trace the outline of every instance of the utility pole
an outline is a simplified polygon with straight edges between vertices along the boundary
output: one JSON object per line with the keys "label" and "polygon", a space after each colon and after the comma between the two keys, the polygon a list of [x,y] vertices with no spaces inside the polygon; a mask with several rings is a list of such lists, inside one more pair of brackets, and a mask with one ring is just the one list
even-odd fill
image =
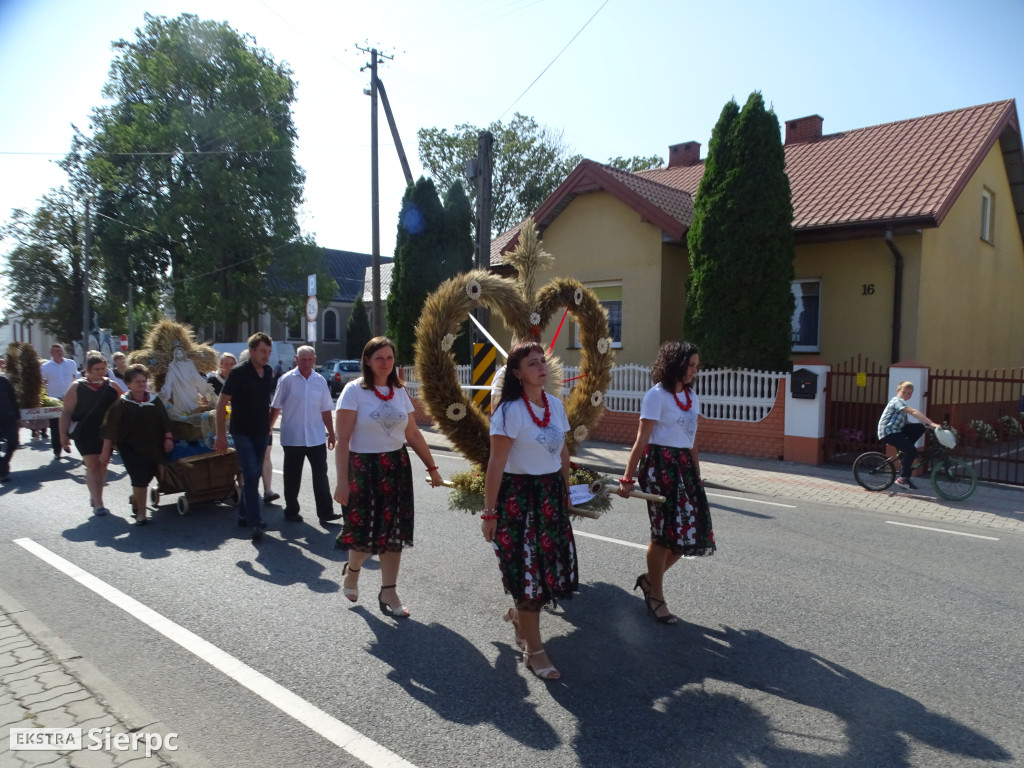
{"label": "utility pole", "polygon": [[378,56],[381,61],[394,58],[378,53],[376,48],[367,48],[356,46],[359,50],[370,54],[370,62],[368,66],[371,74],[371,85],[369,90],[363,92],[371,97],[371,223],[372,277],[372,301],[371,324],[374,336],[379,336],[384,334],[380,278],[379,188],[378,135],[377,100],[379,85],[377,74]]}
{"label": "utility pole", "polygon": [[[477,185],[476,206],[476,243],[475,268],[485,270],[490,268],[492,184],[493,160],[493,134],[488,131],[481,131],[478,135],[478,155],[475,162],[469,161],[469,177],[476,180]],[[485,308],[477,307],[473,310],[474,316],[485,327],[488,323],[488,312]],[[487,341],[475,326],[470,343]]]}
{"label": "utility pole", "polygon": [[83,251],[82,286],[83,355],[83,371],[85,358],[89,350],[89,333],[90,329],[89,316],[89,283],[91,240],[90,200],[87,196],[85,203],[85,225]]}

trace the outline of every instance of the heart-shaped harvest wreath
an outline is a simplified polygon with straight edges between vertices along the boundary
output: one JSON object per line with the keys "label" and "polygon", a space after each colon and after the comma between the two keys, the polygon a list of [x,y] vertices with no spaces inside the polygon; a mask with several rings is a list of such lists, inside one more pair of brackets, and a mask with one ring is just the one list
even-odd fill
{"label": "heart-shaped harvest wreath", "polygon": [[[565,307],[579,325],[581,348],[580,378],[576,380],[565,403],[570,430],[565,439],[571,455],[600,418],[604,408],[604,394],[610,382],[614,355],[611,349],[606,311],[592,291],[572,278],[557,278],[540,289],[532,302],[527,298],[532,292],[533,269],[537,266],[536,256],[543,256],[531,221],[527,220],[521,230],[523,242],[509,260],[519,271],[519,282],[479,270],[455,276],[444,283],[426,299],[416,331],[415,360],[420,382],[420,399],[438,427],[464,456],[479,467],[486,467],[489,455],[489,418],[460,388],[454,356],[449,351],[462,324],[471,310],[482,306],[501,314],[507,328],[519,339],[539,339],[541,331],[557,311]],[[517,255],[521,258],[526,254],[526,267]]]}

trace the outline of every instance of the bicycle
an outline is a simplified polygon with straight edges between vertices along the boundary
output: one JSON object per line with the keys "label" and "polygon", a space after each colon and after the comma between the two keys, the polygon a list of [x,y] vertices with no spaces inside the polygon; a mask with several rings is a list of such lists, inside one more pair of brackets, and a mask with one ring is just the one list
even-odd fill
{"label": "bicycle", "polygon": [[[911,468],[912,472],[923,466],[926,474],[931,463],[930,482],[936,493],[947,500],[957,501],[966,499],[976,490],[978,479],[976,471],[966,462],[949,454],[956,444],[954,433],[948,429],[939,428],[926,432],[926,446],[919,454]],[[902,463],[903,455],[901,451],[892,457],[880,452],[872,451],[861,454],[853,463],[854,479],[865,489],[871,491],[882,491],[888,489],[897,478],[897,462]]]}

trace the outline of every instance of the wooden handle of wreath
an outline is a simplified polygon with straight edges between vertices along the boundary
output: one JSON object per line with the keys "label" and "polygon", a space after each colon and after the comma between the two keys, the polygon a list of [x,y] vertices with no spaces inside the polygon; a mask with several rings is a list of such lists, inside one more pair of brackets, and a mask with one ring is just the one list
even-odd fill
{"label": "wooden handle of wreath", "polygon": [[570,505],[568,511],[570,515],[593,519],[599,519],[602,513],[598,511],[574,507]]}
{"label": "wooden handle of wreath", "polygon": [[[656,503],[666,503],[666,497],[658,494],[652,494],[637,490],[633,490],[629,493],[629,497],[643,500],[652,501]],[[605,487],[611,491],[617,491],[619,486],[616,482],[615,484],[606,484]]]}

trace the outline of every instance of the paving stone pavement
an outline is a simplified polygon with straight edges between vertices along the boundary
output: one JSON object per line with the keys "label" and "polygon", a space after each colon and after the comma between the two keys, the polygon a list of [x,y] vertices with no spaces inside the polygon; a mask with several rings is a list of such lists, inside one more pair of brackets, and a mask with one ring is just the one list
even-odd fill
{"label": "paving stone pavement", "polygon": [[[57,637],[6,593],[0,590],[0,764],[6,768],[33,766],[100,768],[127,766],[138,768],[203,765],[204,761],[191,754],[177,755],[176,751],[158,750],[146,757],[145,742],[139,743],[138,750],[88,749],[98,743],[87,736],[93,728],[101,746],[106,746],[108,733],[112,741],[120,734],[158,734],[162,744],[169,732],[150,717],[128,696]],[[81,728],[83,749],[63,752],[11,749],[11,728]]]}

